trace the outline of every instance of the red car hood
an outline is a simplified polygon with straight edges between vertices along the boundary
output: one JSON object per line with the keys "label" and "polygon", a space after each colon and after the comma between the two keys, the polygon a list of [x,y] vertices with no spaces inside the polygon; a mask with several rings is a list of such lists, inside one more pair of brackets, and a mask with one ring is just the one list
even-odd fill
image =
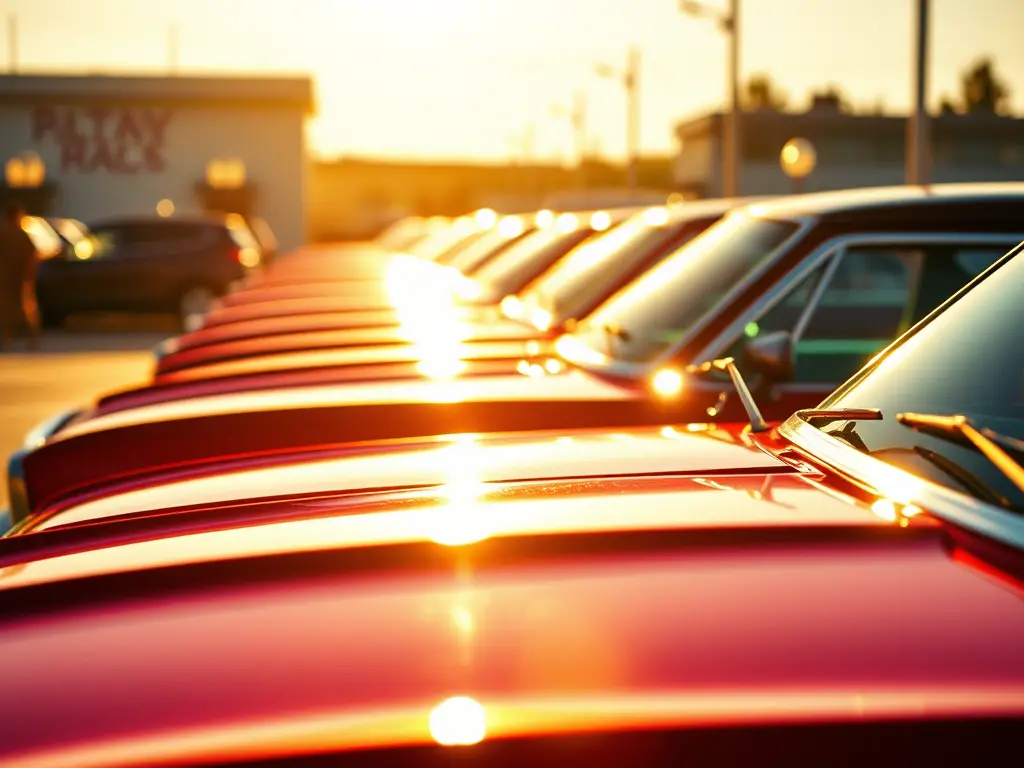
{"label": "red car hood", "polygon": [[395,255],[373,246],[358,248],[341,248],[298,254],[277,261],[270,269],[248,277],[244,282],[244,288],[250,288],[297,283],[375,279],[380,279],[386,274]]}
{"label": "red car hood", "polygon": [[265,355],[257,355],[199,365],[161,374],[154,379],[158,383],[177,383],[203,380],[261,372],[270,373],[317,367],[357,367],[406,364],[427,371],[436,370],[439,365],[455,373],[473,361],[500,360],[519,360],[525,357],[548,353],[549,346],[537,340],[515,341],[459,343],[450,347],[446,345],[435,348],[415,344],[366,346],[304,350]]}
{"label": "red car hood", "polygon": [[649,399],[641,388],[630,389],[605,382],[575,369],[552,376],[496,375],[450,380],[397,380],[234,393],[160,403],[75,421],[24,457],[23,468],[29,508],[38,510],[67,494],[161,471],[242,456],[260,456],[359,441],[468,432],[494,432],[658,424],[695,420],[708,404],[690,397],[668,403]]}
{"label": "red car hood", "polygon": [[[390,301],[383,305],[373,298],[370,307],[363,306],[358,297],[344,296],[320,296],[288,299],[225,307],[214,308],[204,318],[202,327],[207,329],[226,324],[296,315],[332,313],[342,313],[356,316],[365,315],[371,318],[380,317],[382,313],[389,315],[395,311]],[[478,320],[497,316],[492,307],[465,306],[453,308],[453,319],[468,321]],[[357,323],[369,326],[378,323]]]}
{"label": "red car hood", "polygon": [[[102,397],[87,413],[92,416],[163,402],[231,393],[298,387],[309,387],[392,380],[417,380],[427,378],[415,361],[355,364],[345,361],[349,350],[300,353],[268,358],[247,358],[229,363],[193,368],[162,376],[156,381],[131,389],[118,391]],[[522,365],[522,357],[515,356],[467,360],[459,378],[515,374]]]}
{"label": "red car hood", "polygon": [[[277,335],[317,331],[376,328],[393,328],[403,325],[404,319],[400,312],[393,309],[377,310],[309,312],[298,314],[276,314],[256,316],[244,322],[213,325],[207,325],[196,331],[185,333],[167,340],[160,347],[160,353],[170,354],[209,344],[255,338],[264,338]],[[463,311],[458,313],[457,321],[501,321],[500,312],[493,308],[481,307],[476,311]]]}
{"label": "red car hood", "polygon": [[[438,346],[431,340],[422,343],[423,330],[407,325],[395,327],[353,328],[284,332],[262,336],[252,336],[218,341],[210,340],[175,352],[173,340],[164,348],[156,363],[155,371],[157,375],[183,369],[231,360],[321,349],[326,350],[381,346],[394,348],[396,361],[422,358],[423,349]],[[454,344],[464,350],[463,359],[474,359],[474,342],[522,341],[546,338],[538,329],[513,321],[507,320],[480,324],[459,323],[457,329],[460,340]],[[449,329],[438,329],[437,336],[443,336]]]}
{"label": "red car hood", "polygon": [[342,297],[354,300],[353,304],[357,306],[360,301],[367,307],[386,307],[391,305],[390,296],[385,283],[382,279],[364,279],[329,281],[322,281],[261,287],[256,287],[223,296],[218,302],[218,306],[226,307],[291,299],[300,299],[320,297]]}
{"label": "red car hood", "polygon": [[102,519],[111,516],[157,509],[279,497],[283,494],[316,495],[371,489],[441,485],[455,481],[493,483],[524,479],[538,480],[655,474],[732,474],[745,471],[786,472],[790,468],[766,452],[747,449],[748,438],[737,428],[694,424],[679,426],[628,428],[614,433],[599,429],[416,438],[346,445],[276,462],[258,458],[219,462],[216,466],[183,474],[172,471],[162,478],[151,477],[144,485],[123,493],[106,493],[94,500],[68,507],[42,520],[33,530]]}
{"label": "red car hood", "polygon": [[1020,591],[978,570],[925,514],[900,528],[792,473],[751,472],[735,476],[654,476],[504,485],[483,490],[456,480],[444,488],[215,508],[11,537],[0,541],[0,674],[4,682],[2,760],[35,757],[33,765],[120,766],[156,757],[181,762],[290,754],[297,750],[388,746],[441,739],[445,699],[460,695],[477,701],[487,737],[622,729],[820,722],[1024,715],[1024,607]]}

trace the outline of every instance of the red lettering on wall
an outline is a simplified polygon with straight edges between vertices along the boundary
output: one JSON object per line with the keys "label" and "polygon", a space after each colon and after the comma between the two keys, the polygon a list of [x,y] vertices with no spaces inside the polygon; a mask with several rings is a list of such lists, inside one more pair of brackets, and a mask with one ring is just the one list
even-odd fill
{"label": "red lettering on wall", "polygon": [[126,110],[117,116],[117,120],[114,135],[116,139],[123,142],[129,141],[141,144],[144,139],[143,133],[133,113]]}
{"label": "red lettering on wall", "polygon": [[86,142],[83,136],[74,136],[62,142],[60,146],[61,166],[61,171],[65,173],[85,170],[86,162]]}
{"label": "red lettering on wall", "polygon": [[99,172],[118,174],[160,173],[166,170],[164,154],[167,130],[173,116],[172,111],[164,109],[91,107],[83,108],[41,106],[34,109],[32,115],[32,136],[37,144],[51,141],[59,147],[61,172],[89,174]]}
{"label": "red lettering on wall", "polygon": [[46,105],[35,107],[32,114],[32,136],[34,141],[38,143],[48,136],[56,133],[58,121],[57,112],[54,107]]}

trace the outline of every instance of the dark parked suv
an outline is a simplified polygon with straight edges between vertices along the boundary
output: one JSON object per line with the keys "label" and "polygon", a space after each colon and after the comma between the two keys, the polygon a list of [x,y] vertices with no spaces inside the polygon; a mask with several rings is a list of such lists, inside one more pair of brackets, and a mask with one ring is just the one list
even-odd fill
{"label": "dark parked suv", "polygon": [[91,225],[91,247],[67,249],[62,255],[42,262],[38,274],[37,294],[44,321],[49,326],[59,325],[71,313],[82,311],[176,313],[187,330],[196,327],[211,300],[227,291],[229,285],[260,265],[261,255],[259,245],[245,224],[234,217],[219,219],[199,217],[130,217],[104,220]]}

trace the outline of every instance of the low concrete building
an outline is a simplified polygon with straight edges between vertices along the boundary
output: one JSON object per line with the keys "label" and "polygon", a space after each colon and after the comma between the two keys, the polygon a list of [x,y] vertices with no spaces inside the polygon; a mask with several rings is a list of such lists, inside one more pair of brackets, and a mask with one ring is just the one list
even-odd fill
{"label": "low concrete building", "polygon": [[312,81],[304,77],[279,78],[18,75],[0,76],[0,162],[6,163],[4,197],[16,197],[39,213],[89,220],[115,215],[177,211],[216,210],[260,216],[272,226],[284,250],[307,241],[306,209],[308,170],[304,123],[314,108]]}
{"label": "low concrete building", "polygon": [[[784,194],[794,191],[794,183],[780,168],[780,152],[787,141],[799,137],[811,141],[817,156],[816,168],[803,184],[804,192],[904,184],[907,119],[897,116],[846,113],[832,98],[818,98],[806,113],[793,113],[764,110],[742,113],[742,150],[741,193],[749,195]],[[932,182],[1007,181],[1024,180],[1024,119],[991,115],[965,115],[944,112],[931,120],[933,156],[931,176]],[[722,146],[723,114],[713,113],[677,124],[675,133],[679,143],[673,176],[678,190],[705,197],[716,197],[722,195]]]}

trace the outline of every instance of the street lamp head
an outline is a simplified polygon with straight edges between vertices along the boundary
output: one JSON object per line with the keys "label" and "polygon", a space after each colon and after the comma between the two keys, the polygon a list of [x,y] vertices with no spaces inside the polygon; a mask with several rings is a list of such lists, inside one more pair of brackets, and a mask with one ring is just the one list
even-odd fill
{"label": "street lamp head", "polygon": [[792,179],[804,179],[812,173],[816,165],[816,152],[811,142],[803,138],[794,138],[787,142],[783,147],[780,154],[780,165],[784,173]]}

